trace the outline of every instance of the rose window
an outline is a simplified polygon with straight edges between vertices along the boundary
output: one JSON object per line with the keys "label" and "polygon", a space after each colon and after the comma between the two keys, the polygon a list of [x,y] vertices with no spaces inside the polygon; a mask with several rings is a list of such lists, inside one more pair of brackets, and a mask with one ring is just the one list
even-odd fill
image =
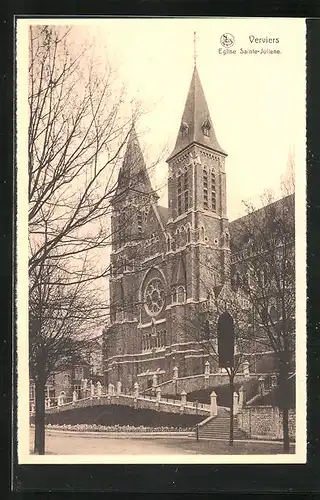
{"label": "rose window", "polygon": [[149,315],[154,316],[158,314],[162,309],[164,305],[165,301],[165,294],[163,282],[159,279],[156,278],[151,280],[148,284],[145,289],[144,297],[145,301],[145,307],[146,311]]}

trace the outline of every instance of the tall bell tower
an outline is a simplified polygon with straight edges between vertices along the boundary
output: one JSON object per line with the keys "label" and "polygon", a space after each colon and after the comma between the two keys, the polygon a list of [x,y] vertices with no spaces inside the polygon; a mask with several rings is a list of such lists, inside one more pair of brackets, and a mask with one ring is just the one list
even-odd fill
{"label": "tall bell tower", "polygon": [[196,64],[195,57],[192,77],[174,148],[167,161],[169,169],[168,184],[168,205],[172,216],[167,225],[169,236],[176,252],[183,252],[187,273],[187,299],[199,301],[207,297],[208,289],[220,288],[229,277],[229,238],[226,199],[226,184],[225,161],[227,155],[218,142]]}

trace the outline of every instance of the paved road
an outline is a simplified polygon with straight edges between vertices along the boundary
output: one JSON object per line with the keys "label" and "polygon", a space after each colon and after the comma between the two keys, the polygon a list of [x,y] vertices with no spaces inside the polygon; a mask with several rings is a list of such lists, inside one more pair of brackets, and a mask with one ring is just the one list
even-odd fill
{"label": "paved road", "polygon": [[[260,454],[281,453],[281,445],[274,443],[242,443],[236,442],[232,448],[226,442],[220,441],[203,441],[197,442],[194,440],[184,438],[178,439],[163,438],[163,439],[116,438],[102,437],[83,437],[78,435],[74,436],[57,434],[49,434],[46,438],[46,451],[48,454],[61,455],[124,455],[136,455],[140,454],[149,455],[206,454]],[[32,452],[33,444],[33,432],[30,432],[30,452]],[[291,452],[295,452],[293,446]]]}
{"label": "paved road", "polygon": [[[88,454],[99,455],[103,454],[110,455],[120,455],[125,454],[129,455],[148,454],[152,455],[167,454],[185,454],[192,453],[196,455],[197,451],[192,451],[184,450],[180,448],[182,440],[174,446],[171,445],[171,440],[157,439],[143,439],[133,438],[135,439],[126,438],[90,437],[54,435],[48,435],[46,438],[46,452],[57,455],[84,454]],[[32,439],[30,439],[30,451],[32,448]]]}

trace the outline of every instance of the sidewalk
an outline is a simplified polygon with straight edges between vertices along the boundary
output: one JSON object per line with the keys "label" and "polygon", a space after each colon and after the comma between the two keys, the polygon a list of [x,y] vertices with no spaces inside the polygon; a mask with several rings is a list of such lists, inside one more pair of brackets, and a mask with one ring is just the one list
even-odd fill
{"label": "sidewalk", "polygon": [[[187,431],[185,432],[120,432],[116,433],[112,432],[86,431],[78,431],[51,429],[46,429],[46,435],[55,435],[74,436],[85,437],[100,438],[98,437],[117,439],[125,438],[126,439],[130,438],[135,439],[150,439],[155,438],[164,439],[168,438],[196,440],[196,435]],[[283,441],[279,440],[255,439],[234,439],[234,443],[250,443],[273,444],[281,445]],[[206,441],[229,442],[228,439],[221,439],[217,438],[207,439],[202,438],[198,441]],[[290,445],[294,445],[293,441]]]}
{"label": "sidewalk", "polygon": [[54,429],[47,430],[46,428],[46,435],[56,435],[73,436],[84,437],[101,438],[99,437],[116,439],[127,438],[138,439],[157,438],[161,439],[162,438],[195,439],[195,436],[188,432],[134,432],[117,432],[81,431],[60,430]]}

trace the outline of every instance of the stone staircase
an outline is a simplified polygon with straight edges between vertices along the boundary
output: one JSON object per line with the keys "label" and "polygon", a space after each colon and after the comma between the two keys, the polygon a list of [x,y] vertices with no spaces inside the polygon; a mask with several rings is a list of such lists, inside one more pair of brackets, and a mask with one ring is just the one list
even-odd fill
{"label": "stone staircase", "polygon": [[[230,412],[223,408],[218,406],[218,412],[217,416],[209,417],[203,421],[198,425],[198,435],[199,439],[205,439],[207,440],[214,439],[229,440],[230,424]],[[245,433],[238,428],[238,424],[236,416],[234,417],[234,431],[233,435],[234,439],[244,439],[247,437]]]}

